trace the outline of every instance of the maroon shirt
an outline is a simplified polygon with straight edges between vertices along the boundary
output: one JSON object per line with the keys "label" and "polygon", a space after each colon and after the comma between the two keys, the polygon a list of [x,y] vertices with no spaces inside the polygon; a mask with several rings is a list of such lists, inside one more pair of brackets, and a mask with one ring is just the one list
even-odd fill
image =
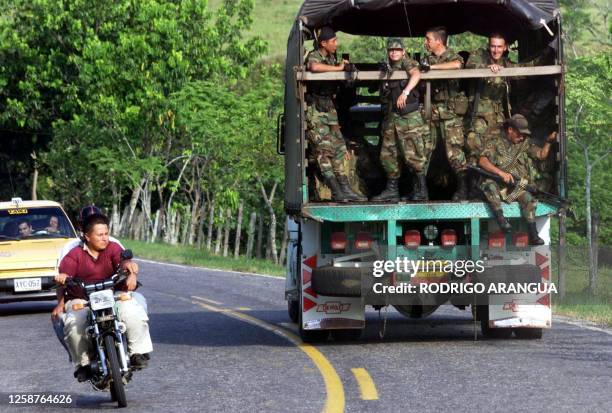
{"label": "maroon shirt", "polygon": [[[120,262],[120,255],[123,250],[120,245],[114,242],[109,242],[107,248],[99,253],[98,259],[94,259],[82,246],[78,246],[72,249],[62,260],[59,267],[59,272],[64,273],[72,277],[79,277],[87,284],[102,281],[111,277],[116,271]],[[73,291],[74,289],[68,288],[66,292],[66,299],[69,300],[75,298],[85,298],[79,291]]]}

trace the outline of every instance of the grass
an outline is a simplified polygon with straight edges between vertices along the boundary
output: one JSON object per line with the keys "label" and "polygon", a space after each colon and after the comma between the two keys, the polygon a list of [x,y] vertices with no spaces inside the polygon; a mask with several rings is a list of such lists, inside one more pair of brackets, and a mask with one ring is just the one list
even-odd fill
{"label": "grass", "polygon": [[163,262],[182,264],[193,266],[235,271],[248,272],[284,277],[285,275],[285,267],[261,259],[249,259],[242,257],[235,259],[232,257],[223,257],[214,255],[205,250],[187,246],[176,246],[160,243],[155,243],[151,244],[142,241],[126,240],[122,243],[128,248],[132,249],[136,258],[148,259]]}
{"label": "grass", "polygon": [[[269,46],[267,54],[267,57],[272,58],[284,57],[286,53],[287,40],[293,23],[303,2],[302,0],[255,0],[255,4],[253,14],[253,23],[251,29],[247,32],[247,36],[258,36],[267,41]],[[209,3],[212,9],[217,9],[224,0],[210,0]]]}
{"label": "grass", "polygon": [[[573,247],[568,253],[568,267],[566,283],[566,295],[563,300],[553,300],[553,314],[559,314],[591,321],[603,325],[612,326],[612,268],[600,265],[594,296],[590,296],[587,291],[588,283],[588,261],[585,247]],[[556,267],[556,259],[553,255],[553,272],[556,276],[555,282],[558,282],[558,271]]]}

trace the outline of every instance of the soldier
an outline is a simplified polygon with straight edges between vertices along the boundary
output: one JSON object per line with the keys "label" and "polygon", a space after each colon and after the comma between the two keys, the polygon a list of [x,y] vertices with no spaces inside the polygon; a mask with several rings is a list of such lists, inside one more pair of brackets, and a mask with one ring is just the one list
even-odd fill
{"label": "soldier", "polygon": [[397,38],[388,38],[387,46],[389,65],[392,70],[404,70],[408,75],[410,80],[387,80],[381,83],[380,96],[386,110],[383,126],[383,132],[380,159],[387,176],[387,183],[386,188],[380,195],[373,197],[371,201],[384,201],[399,202],[398,180],[400,176],[401,168],[399,155],[416,176],[416,185],[411,200],[416,201],[425,201],[429,198],[426,183],[427,166],[433,147],[433,143],[430,138],[429,125],[424,122],[415,88],[420,80],[420,74],[417,62],[407,57],[401,39]]}
{"label": "soldier", "polygon": [[[459,81],[453,79],[449,80],[432,81],[432,118],[434,130],[437,135],[443,137],[448,160],[457,177],[457,189],[452,197],[453,201],[465,200],[467,196],[467,164],[464,149],[463,121],[462,117],[467,111],[467,97],[459,90]],[[438,27],[426,31],[425,46],[429,54],[421,63],[421,71],[436,70],[461,69],[464,62],[462,57],[446,46],[447,36],[446,28]]]}
{"label": "soldier", "polygon": [[[307,89],[306,97],[307,107],[307,126],[306,135],[314,156],[326,183],[331,189],[333,200],[342,202],[351,201],[366,201],[367,199],[354,193],[349,185],[348,179],[343,170],[343,161],[348,158],[348,154],[344,139],[341,133],[334,101],[337,86],[335,82],[325,81],[309,82]],[[344,60],[337,65],[336,58],[337,40],[335,32],[330,27],[322,27],[318,32],[316,43],[318,47],[307,55],[305,64],[308,70],[315,73],[344,71],[348,61]]]}
{"label": "soldier", "polygon": [[479,161],[479,166],[491,173],[498,175],[508,184],[516,184],[512,190],[506,187],[501,189],[497,182],[491,179],[485,179],[481,185],[482,190],[488,203],[494,212],[499,228],[505,232],[510,232],[512,228],[504,216],[501,201],[510,203],[517,199],[520,206],[521,214],[527,222],[530,245],[543,245],[544,241],[538,236],[535,220],[535,212],[538,201],[531,194],[520,187],[519,183],[514,181],[513,175],[523,179],[532,180],[533,172],[532,160],[542,160],[547,158],[550,150],[550,143],[556,139],[557,132],[552,132],[542,148],[528,142],[531,134],[527,120],[524,116],[517,114],[506,120],[503,124],[500,138],[488,142],[487,147],[482,151]]}
{"label": "soldier", "polygon": [[[508,84],[503,77],[492,77],[488,78],[478,79],[472,100],[471,117],[466,143],[468,151],[468,164],[477,165],[481,153],[488,141],[499,135],[500,127],[505,120],[504,102],[508,97]],[[477,50],[471,53],[465,67],[471,69],[489,68],[494,73],[498,73],[502,67],[511,67],[515,65],[507,58],[506,53],[508,49],[505,37],[498,33],[494,33],[489,36],[488,47]]]}

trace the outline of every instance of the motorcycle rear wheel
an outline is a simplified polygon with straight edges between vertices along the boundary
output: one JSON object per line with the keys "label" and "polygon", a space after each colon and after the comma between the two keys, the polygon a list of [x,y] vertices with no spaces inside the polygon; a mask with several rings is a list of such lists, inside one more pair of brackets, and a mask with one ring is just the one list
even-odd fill
{"label": "motorcycle rear wheel", "polygon": [[112,401],[117,401],[118,407],[122,408],[127,406],[127,400],[123,382],[119,363],[117,355],[114,336],[108,335],[104,337],[104,344],[106,352],[109,370],[110,370],[111,378],[110,388]]}

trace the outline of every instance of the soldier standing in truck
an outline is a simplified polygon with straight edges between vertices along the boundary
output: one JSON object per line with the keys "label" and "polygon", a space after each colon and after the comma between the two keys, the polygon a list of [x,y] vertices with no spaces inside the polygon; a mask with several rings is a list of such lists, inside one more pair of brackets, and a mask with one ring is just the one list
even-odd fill
{"label": "soldier standing in truck", "polygon": [[381,83],[381,99],[386,109],[383,125],[382,141],[380,159],[387,176],[387,182],[385,190],[377,196],[372,198],[372,201],[380,201],[399,202],[399,189],[398,185],[401,169],[400,157],[416,176],[415,186],[411,200],[416,201],[428,201],[428,192],[426,182],[427,168],[433,148],[433,143],[430,137],[429,125],[423,119],[415,89],[420,79],[420,73],[417,62],[407,57],[401,39],[397,38],[388,38],[387,47],[390,70],[404,70],[408,75],[410,80],[387,80]]}
{"label": "soldier standing in truck", "polygon": [[[464,145],[463,116],[467,111],[467,98],[464,93],[460,91],[458,80],[454,79],[432,81],[432,131],[438,136],[442,136],[448,161],[457,178],[457,188],[452,197],[453,201],[465,200],[467,196],[467,165]],[[461,69],[464,63],[463,58],[447,46],[447,30],[441,26],[427,30],[425,38],[425,46],[429,54],[421,63],[421,70],[454,70]]]}

